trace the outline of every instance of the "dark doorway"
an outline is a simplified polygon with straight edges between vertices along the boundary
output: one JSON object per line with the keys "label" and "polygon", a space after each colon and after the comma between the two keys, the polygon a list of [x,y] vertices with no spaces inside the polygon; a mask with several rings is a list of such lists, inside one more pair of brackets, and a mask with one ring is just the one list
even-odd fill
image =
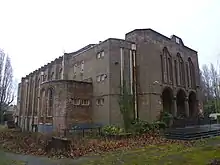
{"label": "dark doorway", "polygon": [[189,101],[188,99],[189,105],[189,113],[190,117],[193,117],[197,115],[197,108],[196,93],[194,92],[190,92],[189,97]]}
{"label": "dark doorway", "polygon": [[173,94],[172,89],[168,88],[165,88],[162,93],[162,97],[163,109],[164,112],[168,112],[172,114],[173,106],[172,102],[173,98]]}
{"label": "dark doorway", "polygon": [[176,99],[177,103],[177,117],[185,118],[186,117],[185,104],[186,95],[184,91],[183,90],[179,90],[177,93],[177,98],[176,96],[177,100]]}

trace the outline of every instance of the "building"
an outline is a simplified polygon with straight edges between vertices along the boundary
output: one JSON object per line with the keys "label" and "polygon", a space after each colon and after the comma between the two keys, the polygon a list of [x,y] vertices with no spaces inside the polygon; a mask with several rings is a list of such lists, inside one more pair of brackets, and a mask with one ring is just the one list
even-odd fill
{"label": "building", "polygon": [[122,124],[122,119],[120,113],[118,101],[118,97],[120,93],[120,87],[126,82],[128,88],[134,99],[134,108],[135,112],[134,116],[142,120],[153,121],[157,119],[161,111],[168,111],[175,116],[193,117],[198,114],[199,108],[199,73],[198,56],[196,51],[185,46],[181,38],[174,35],[169,38],[151,29],[137,29],[130,32],[125,35],[125,40],[110,38],[97,44],[91,44],[73,53],[66,53],[62,56],[22,78],[18,91],[18,101],[19,123],[22,128],[26,130],[30,130],[32,124],[44,124],[48,123],[52,124],[54,130],[59,130],[69,127],[75,123],[83,123],[92,122],[106,124]]}

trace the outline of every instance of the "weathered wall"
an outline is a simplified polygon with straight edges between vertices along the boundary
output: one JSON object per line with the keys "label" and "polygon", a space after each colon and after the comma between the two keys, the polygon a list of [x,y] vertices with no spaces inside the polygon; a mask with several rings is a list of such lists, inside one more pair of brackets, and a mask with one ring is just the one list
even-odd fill
{"label": "weathered wall", "polygon": [[[41,91],[45,90],[46,92],[46,97],[47,98],[40,100],[46,102],[40,107],[43,114],[39,115],[40,122],[45,123],[52,123],[54,129],[59,131],[75,123],[79,123],[92,122],[91,116],[92,110],[92,103],[91,105],[92,99],[92,85],[91,83],[83,82],[79,82],[71,80],[51,80],[53,81],[48,81],[42,84],[41,87]],[[48,95],[47,93],[48,89],[52,89],[53,91],[53,105],[52,110],[53,108],[52,116],[47,114],[48,107],[49,101]],[[83,101],[84,100],[88,100],[89,104],[84,106]],[[75,99],[79,99],[79,104],[74,102],[77,100]]]}
{"label": "weathered wall", "polygon": [[197,52],[183,45],[181,38],[179,45],[175,41],[175,37],[171,39],[160,34],[150,29],[139,30],[135,30],[127,34],[126,35],[126,40],[131,41],[136,43],[137,47],[137,56],[138,74],[139,80],[138,78],[139,86],[138,88],[139,92],[139,117],[146,120],[151,121],[156,119],[162,109],[162,105],[158,104],[162,101],[161,98],[162,90],[167,86],[173,89],[175,96],[179,89],[184,89],[189,95],[189,91],[194,91],[199,93],[199,89],[190,87],[189,88],[187,83],[183,86],[179,86],[175,83],[177,78],[173,72],[173,80],[174,80],[172,84],[166,84],[162,82],[162,76],[161,56],[163,48],[166,46],[172,58],[172,65],[174,71],[174,61],[177,57],[177,53],[179,53],[186,64],[189,57],[190,57],[195,67],[196,77],[196,85],[199,86],[199,78],[198,74],[199,72],[198,59]]}

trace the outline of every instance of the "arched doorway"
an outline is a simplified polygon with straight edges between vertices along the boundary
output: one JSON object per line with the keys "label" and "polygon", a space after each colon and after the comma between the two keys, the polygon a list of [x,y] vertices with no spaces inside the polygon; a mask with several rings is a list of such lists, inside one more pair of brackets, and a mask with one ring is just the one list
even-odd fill
{"label": "arched doorway", "polygon": [[172,114],[173,108],[173,93],[171,88],[165,88],[162,93],[162,97],[163,109],[164,112],[168,112]]}
{"label": "arched doorway", "polygon": [[177,93],[176,100],[177,98],[176,102],[177,100],[176,105],[177,103],[177,116],[180,117],[186,117],[186,113],[185,108],[186,110],[185,104],[186,94],[184,90],[180,89]]}
{"label": "arched doorway", "polygon": [[190,92],[188,99],[189,98],[188,102],[189,104],[189,113],[190,117],[196,116],[197,114],[197,108],[196,93],[194,92]]}

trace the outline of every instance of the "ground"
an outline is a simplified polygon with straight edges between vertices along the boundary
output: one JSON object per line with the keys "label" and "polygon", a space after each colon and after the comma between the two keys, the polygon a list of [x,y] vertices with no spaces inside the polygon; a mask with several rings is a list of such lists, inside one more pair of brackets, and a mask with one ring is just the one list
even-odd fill
{"label": "ground", "polygon": [[35,156],[31,156],[1,152],[0,153],[0,159],[1,165],[25,165],[28,161],[28,165],[40,165],[38,164],[45,165],[103,165],[101,164],[110,165],[118,165],[116,164],[125,165],[176,165],[176,164],[180,165],[184,164],[185,165],[205,165],[215,158],[220,158],[220,137],[216,137],[196,142],[195,147],[188,147],[180,145],[175,144],[171,145],[155,145],[147,146],[142,148],[125,151],[119,151],[106,154],[101,156],[83,157],[75,160],[69,159],[63,159],[59,160],[51,159],[45,157]]}
{"label": "ground", "polygon": [[[33,151],[32,155],[28,155],[32,152],[26,152],[26,155],[22,154],[26,150],[20,150],[19,145],[21,147],[33,148],[37,143],[29,143],[33,146],[31,147],[27,145],[29,140],[25,134],[23,135],[16,132],[4,132],[0,130],[0,165],[103,165],[101,164],[110,165],[155,165],[182,165],[180,164],[189,165],[206,165],[214,159],[220,158],[220,137],[216,137],[197,141],[193,143],[186,143],[174,141],[169,141],[156,138],[150,137],[146,137],[137,139],[123,140],[121,142],[117,141],[102,141],[97,139],[95,143],[90,143],[90,145],[81,143],[78,147],[81,147],[80,154],[89,149],[89,148],[94,151],[98,150],[103,152],[90,152],[83,154],[77,158],[73,159],[69,158],[61,159],[53,159],[49,158],[44,155],[40,156],[34,153],[39,149]],[[125,148],[116,149],[121,145],[125,145]],[[10,150],[6,150],[5,146],[9,146]],[[11,153],[18,151],[19,148],[19,154]],[[18,138],[18,135],[25,136]],[[25,140],[27,142],[25,146],[24,144]],[[130,148],[129,145],[135,145]]]}
{"label": "ground", "polygon": [[157,146],[159,145],[145,146],[147,147],[122,152],[107,154],[97,159],[85,163],[82,165],[103,165],[101,164],[110,165],[116,164],[125,165],[177,165],[175,164],[182,165],[206,165],[214,159],[220,158],[220,137],[210,138],[211,139],[202,140],[197,142],[194,147],[188,147],[174,144],[172,145]]}

